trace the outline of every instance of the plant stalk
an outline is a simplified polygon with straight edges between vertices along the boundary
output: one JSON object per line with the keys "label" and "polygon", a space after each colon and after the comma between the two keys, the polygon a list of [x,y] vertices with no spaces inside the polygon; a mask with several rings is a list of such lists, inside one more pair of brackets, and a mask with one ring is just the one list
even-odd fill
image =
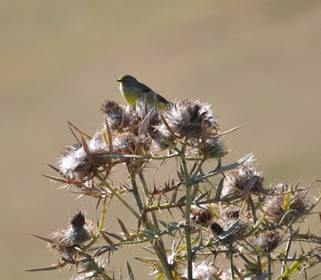
{"label": "plant stalk", "polygon": [[[150,229],[150,223],[146,214],[141,198],[139,194],[138,188],[136,180],[136,174],[130,172],[130,177],[133,190],[133,194],[140,212],[142,221],[143,224],[146,229]],[[151,244],[160,262],[166,276],[168,280],[174,280],[171,270],[168,263],[166,253],[162,251],[158,243],[152,242],[151,243]],[[146,192],[147,189],[147,185],[143,186]]]}
{"label": "plant stalk", "polygon": [[192,261],[193,257],[192,254],[191,233],[191,217],[190,219],[191,212],[192,196],[192,192],[191,190],[192,186],[190,183],[189,173],[188,170],[187,163],[185,159],[185,153],[184,148],[183,146],[183,151],[181,157],[184,175],[184,182],[186,190],[186,195],[185,216],[185,233],[186,243],[187,265],[187,272],[188,280],[193,280],[193,274]]}

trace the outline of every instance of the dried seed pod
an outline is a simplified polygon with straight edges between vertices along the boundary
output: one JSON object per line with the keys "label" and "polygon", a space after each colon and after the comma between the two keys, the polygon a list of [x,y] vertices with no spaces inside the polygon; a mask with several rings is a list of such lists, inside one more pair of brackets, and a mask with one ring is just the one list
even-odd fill
{"label": "dried seed pod", "polygon": [[264,207],[264,209],[268,217],[270,217],[274,220],[279,218],[283,216],[284,210],[282,207],[283,203],[283,197],[282,195],[278,195],[276,196],[270,196],[266,197]]}
{"label": "dried seed pod", "polygon": [[208,209],[199,207],[197,206],[192,206],[191,211],[191,220],[195,223],[203,226],[207,226],[211,222],[212,218],[212,214],[211,213]]}
{"label": "dried seed pod", "polygon": [[273,250],[279,245],[280,239],[279,234],[275,231],[267,231],[260,233],[260,235],[253,241],[253,245],[258,247],[262,250],[267,252],[271,252]]}
{"label": "dried seed pod", "polygon": [[202,103],[197,100],[185,100],[183,101],[179,101],[174,103],[169,110],[164,113],[164,116],[167,122],[170,127],[175,133],[181,137],[190,137],[201,138],[203,134],[203,129],[209,130],[211,135],[216,133],[218,129],[218,125],[215,120],[214,116],[210,108],[210,104]]}
{"label": "dried seed pod", "polygon": [[73,216],[70,222],[70,226],[64,231],[64,236],[62,240],[61,239],[62,244],[63,244],[68,247],[71,247],[82,244],[83,242],[88,241],[91,237],[90,228],[87,224],[85,220],[85,213],[84,211],[80,211],[75,215]]}
{"label": "dried seed pod", "polygon": [[113,139],[113,151],[117,153],[126,154],[136,154],[136,153],[138,149],[138,145],[136,137],[133,134],[129,133],[124,133],[116,135]]}
{"label": "dried seed pod", "polygon": [[133,107],[119,104],[113,101],[105,100],[101,106],[101,110],[104,112],[109,126],[111,130],[119,130],[129,126],[134,118],[135,118],[135,113]]}
{"label": "dried seed pod", "polygon": [[82,145],[76,144],[65,148],[62,154],[58,161],[58,167],[62,175],[70,179],[73,179],[81,181],[88,179],[91,175],[93,169],[93,165],[89,161],[86,153]]}
{"label": "dried seed pod", "polygon": [[222,244],[230,244],[239,239],[243,237],[248,227],[246,220],[241,217],[241,210],[237,207],[231,206],[226,208],[221,211],[221,215],[219,219],[211,225],[211,229],[213,234],[219,239]]}
{"label": "dried seed pod", "polygon": [[201,154],[207,157],[208,158],[220,158],[224,156],[227,152],[226,150],[223,142],[219,137],[215,136],[216,137],[211,137],[206,139],[204,144],[200,146],[199,150]]}
{"label": "dried seed pod", "polygon": [[[222,271],[212,263],[208,263],[207,261],[202,261],[204,262],[197,263],[193,263],[193,280],[212,280],[221,279]],[[182,279],[187,279],[187,269],[183,274]]]}
{"label": "dried seed pod", "polygon": [[155,127],[151,130],[150,135],[152,139],[152,150],[155,152],[175,147],[175,138],[173,134],[168,130],[164,124],[162,124]]}
{"label": "dried seed pod", "polygon": [[221,193],[222,198],[229,197],[239,197],[249,192],[256,193],[260,193],[265,192],[263,185],[264,178],[259,170],[254,167],[251,161],[247,161],[238,168],[227,173],[223,181],[222,195]]}
{"label": "dried seed pod", "polygon": [[224,222],[225,224],[229,226],[230,224],[235,222],[236,221],[240,219],[241,209],[237,207],[235,207],[231,206],[223,210],[223,212],[221,218]]}
{"label": "dried seed pod", "polygon": [[300,214],[305,214],[307,211],[311,209],[312,205],[313,204],[311,200],[307,198],[307,195],[308,191],[295,191],[292,195],[291,197],[290,208],[295,210]]}
{"label": "dried seed pod", "polygon": [[104,131],[98,131],[90,140],[83,142],[84,145],[78,144],[73,145],[68,147],[63,151],[61,156],[58,161],[58,167],[62,175],[70,179],[80,181],[85,181],[91,178],[92,173],[94,168],[104,166],[110,162],[108,155],[109,150],[103,135]]}
{"label": "dried seed pod", "polygon": [[307,198],[307,190],[300,190],[287,185],[286,183],[282,183],[275,186],[274,191],[275,195],[267,196],[263,207],[267,214],[268,218],[273,221],[279,221],[282,219],[285,224],[296,219],[305,214],[312,208],[313,204],[311,200]]}
{"label": "dried seed pod", "polygon": [[75,263],[77,260],[77,252],[74,248],[84,243],[92,238],[92,233],[91,224],[85,221],[85,215],[84,211],[79,211],[72,217],[68,225],[65,229],[57,231],[49,235],[48,240],[50,248],[54,251],[57,256],[59,261],[70,263]]}

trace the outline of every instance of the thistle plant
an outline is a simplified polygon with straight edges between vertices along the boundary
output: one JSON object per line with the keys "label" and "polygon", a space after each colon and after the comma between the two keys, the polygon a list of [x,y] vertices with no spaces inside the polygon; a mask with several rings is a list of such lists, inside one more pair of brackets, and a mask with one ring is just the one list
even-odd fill
{"label": "thistle plant", "polygon": [[[228,152],[223,140],[230,133],[234,132],[236,128],[224,131],[220,127],[210,105],[197,100],[185,100],[172,103],[166,109],[160,110],[139,102],[134,106],[123,105],[112,101],[105,101],[101,106],[103,121],[102,127],[93,135],[89,135],[71,123],[67,123],[76,142],[64,149],[56,165],[49,165],[57,175],[47,177],[62,184],[71,193],[92,198],[97,207],[98,221],[96,225],[88,219],[84,210],[78,210],[64,229],[45,237],[34,235],[48,244],[57,258],[57,263],[47,267],[27,270],[36,271],[60,269],[64,267],[71,269],[74,273],[73,279],[136,279],[134,262],[127,260],[127,276],[116,274],[109,262],[119,249],[128,246],[146,249],[149,255],[141,255],[138,249],[134,261],[140,261],[149,267],[151,276],[158,280],[165,279],[209,280],[216,279],[290,279],[297,273],[301,273],[305,279],[313,279],[310,270],[321,261],[321,237],[301,227],[312,214],[320,199],[312,196],[309,192],[311,186],[294,185],[283,182],[274,186],[266,183],[262,173],[257,166],[251,153],[231,163],[225,163],[224,157]],[[127,211],[131,222],[124,222],[122,217],[118,217],[119,227],[113,228],[109,225],[109,215],[116,215],[108,210],[111,200],[116,200],[118,205]],[[152,179],[146,172],[151,165],[170,171],[165,183],[151,183]],[[125,170],[127,174],[127,182],[114,175]],[[177,170],[168,170],[167,166],[173,160]]]}

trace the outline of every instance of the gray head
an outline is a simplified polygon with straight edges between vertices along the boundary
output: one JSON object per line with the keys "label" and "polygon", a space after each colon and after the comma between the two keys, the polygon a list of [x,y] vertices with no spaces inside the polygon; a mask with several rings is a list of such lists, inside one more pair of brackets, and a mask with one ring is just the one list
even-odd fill
{"label": "gray head", "polygon": [[137,79],[130,75],[124,75],[120,77],[117,81],[123,84],[124,85],[129,86],[133,86],[137,85],[138,82]]}

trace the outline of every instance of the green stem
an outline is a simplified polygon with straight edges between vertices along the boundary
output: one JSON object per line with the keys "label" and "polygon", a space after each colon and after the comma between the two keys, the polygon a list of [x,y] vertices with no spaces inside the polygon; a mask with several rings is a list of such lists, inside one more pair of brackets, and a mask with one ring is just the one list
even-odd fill
{"label": "green stem", "polygon": [[259,255],[257,255],[257,269],[258,267],[257,272],[257,276],[260,276],[262,272],[262,271],[261,256]]}
{"label": "green stem", "polygon": [[[138,188],[136,180],[136,175],[129,170],[130,176],[133,192],[134,197],[141,215],[142,222],[144,226],[146,229],[150,229],[150,224],[143,205],[141,198],[139,194]],[[157,243],[151,242],[151,244],[160,262],[166,276],[168,280],[174,280],[171,270],[168,264],[167,259],[166,252],[164,255],[159,245]],[[143,186],[144,190],[148,193],[146,182],[145,181],[145,186]]]}
{"label": "green stem", "polygon": [[269,251],[268,256],[268,275],[269,273],[268,277],[270,277],[267,279],[271,280],[272,278],[272,261],[271,254]]}
{"label": "green stem", "polygon": [[149,192],[145,178],[142,171],[139,172],[139,176],[144,192],[146,198],[147,198],[149,194]]}
{"label": "green stem", "polygon": [[187,163],[184,156],[185,156],[185,145],[181,154],[181,159],[183,168],[184,176],[184,182],[186,190],[186,195],[185,216],[185,235],[186,243],[187,265],[187,279],[189,280],[193,280],[192,257],[191,231],[191,220],[190,216],[191,214],[192,194],[191,190],[192,186],[190,183],[189,173],[188,170]]}
{"label": "green stem", "polygon": [[289,229],[290,231],[289,239],[286,245],[285,252],[285,260],[282,262],[281,275],[285,272],[285,270],[287,262],[287,258],[290,252],[291,244],[292,246],[293,232],[292,227],[291,225]]}
{"label": "green stem", "polygon": [[92,246],[98,239],[102,230],[104,229],[105,225],[106,218],[108,205],[107,201],[107,194],[104,198],[101,215],[100,218],[98,229],[98,233],[93,235],[92,240],[84,247],[87,248],[88,248]]}
{"label": "green stem", "polygon": [[251,196],[251,193],[249,193],[248,198],[248,204],[252,214],[254,224],[256,223],[258,219],[257,219],[255,206]]}
{"label": "green stem", "polygon": [[233,253],[231,250],[229,253],[229,260],[230,264],[231,276],[233,280],[235,277],[234,266],[233,257]]}
{"label": "green stem", "polygon": [[[148,202],[149,198],[149,192],[146,181],[144,175],[142,171],[140,171],[139,174],[140,181],[143,188],[146,201],[146,203]],[[167,256],[163,240],[161,236],[160,235],[158,240],[160,248],[162,254],[166,259],[167,261]],[[160,232],[160,230],[156,214],[155,212],[151,212],[152,221],[157,232]]]}
{"label": "green stem", "polygon": [[102,209],[99,223],[99,227],[98,228],[99,232],[100,232],[104,229],[106,220],[108,204],[107,201],[107,194],[104,199]]}
{"label": "green stem", "polygon": [[143,217],[141,217],[144,223],[146,223],[146,215],[142,214],[144,213],[144,207],[141,199],[139,193],[136,181],[135,174],[131,174],[130,176],[132,188],[132,191],[138,207],[139,211],[142,216]]}
{"label": "green stem", "polygon": [[135,218],[140,218],[139,214],[122,198],[114,188],[110,186],[106,180],[97,172],[96,175],[101,181],[101,182],[105,188],[106,187],[115,197],[117,197],[122,204],[134,215],[137,217]]}

